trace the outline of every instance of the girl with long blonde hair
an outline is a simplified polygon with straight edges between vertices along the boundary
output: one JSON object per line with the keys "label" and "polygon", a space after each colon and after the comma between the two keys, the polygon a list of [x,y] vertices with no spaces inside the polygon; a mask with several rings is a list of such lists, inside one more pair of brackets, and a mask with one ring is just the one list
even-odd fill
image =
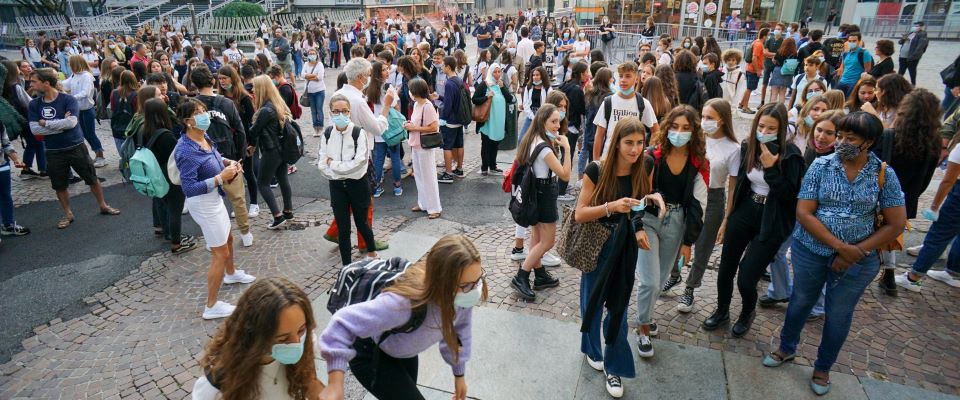
{"label": "girl with long blonde hair", "polygon": [[[283,132],[284,123],[289,119],[291,114],[270,77],[263,75],[253,78],[254,108],[257,110],[253,117],[253,124],[248,134],[249,146],[260,150],[261,158],[258,180],[260,193],[270,210],[274,221],[266,227],[273,230],[277,229],[288,221],[293,219],[293,208],[291,187],[287,175],[287,166],[282,157],[279,139]],[[279,207],[269,184],[275,176],[278,181],[283,199],[283,210]]]}

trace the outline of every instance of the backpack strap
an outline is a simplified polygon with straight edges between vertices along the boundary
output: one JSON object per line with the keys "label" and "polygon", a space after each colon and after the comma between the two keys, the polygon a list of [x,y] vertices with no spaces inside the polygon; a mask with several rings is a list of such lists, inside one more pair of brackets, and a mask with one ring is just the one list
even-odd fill
{"label": "backpack strap", "polygon": [[354,147],[355,157],[357,150],[358,146],[358,142],[360,138],[361,128],[355,125],[354,126],[352,132],[352,136],[354,143]]}
{"label": "backpack strap", "polygon": [[642,122],[642,117],[644,112],[645,106],[644,98],[638,93],[635,94],[635,99],[637,103],[638,113],[638,117]]}
{"label": "backpack strap", "polygon": [[169,130],[165,128],[161,128],[154,132],[151,136],[151,137],[145,146],[148,149],[152,148],[157,139],[165,133],[171,132]]}
{"label": "backpack strap", "polygon": [[609,128],[610,124],[610,120],[612,105],[612,94],[608,96],[603,100],[604,115],[606,124]]}

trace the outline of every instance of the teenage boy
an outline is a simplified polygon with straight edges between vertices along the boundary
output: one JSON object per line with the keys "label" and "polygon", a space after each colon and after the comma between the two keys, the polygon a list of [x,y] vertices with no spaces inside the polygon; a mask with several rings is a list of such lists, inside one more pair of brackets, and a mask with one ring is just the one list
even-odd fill
{"label": "teenage boy", "polygon": [[746,90],[740,102],[739,111],[746,114],[753,114],[756,112],[749,108],[749,102],[753,91],[757,89],[760,79],[761,72],[763,71],[764,60],[763,51],[764,47],[763,43],[767,38],[770,32],[769,28],[764,28],[759,31],[759,35],[757,39],[753,41],[750,51],[750,60],[746,65]]}
{"label": "teenage boy", "polygon": [[731,104],[735,104],[742,98],[747,86],[747,81],[744,73],[740,68],[740,63],[742,60],[742,53],[740,50],[731,48],[723,51],[722,58],[724,65],[724,73],[721,85],[724,100]]}
{"label": "teenage boy", "polygon": [[841,58],[842,60],[838,73],[839,79],[837,83],[836,88],[843,91],[845,95],[849,97],[853,88],[859,80],[863,72],[872,70],[873,63],[873,58],[869,51],[862,47],[861,34],[859,31],[847,32],[847,49]]}
{"label": "teenage boy", "polygon": [[799,97],[808,84],[813,81],[822,79],[819,73],[820,66],[822,62],[818,56],[809,56],[804,61],[804,74],[797,75],[793,80],[791,101],[790,99],[789,104],[796,107],[799,103],[800,99]]}
{"label": "teenage boy", "polygon": [[50,68],[39,68],[30,75],[31,87],[38,96],[29,103],[28,119],[32,135],[44,136],[45,152],[47,160],[47,172],[64,214],[56,226],[60,229],[68,227],[74,220],[74,215],[70,207],[70,199],[68,190],[70,170],[74,170],[80,178],[84,180],[95,197],[102,215],[119,215],[120,211],[106,204],[101,186],[78,124],[79,105],[74,97],[60,92],[57,88],[58,82],[57,72]]}
{"label": "teenage boy", "polygon": [[[618,92],[607,97],[604,101],[593,122],[596,126],[596,133],[594,141],[593,160],[600,160],[605,156],[610,146],[610,135],[605,135],[608,131],[613,132],[618,121],[626,116],[632,115],[637,116],[650,131],[649,137],[657,137],[659,130],[659,125],[651,103],[635,91],[637,65],[632,60],[620,64],[617,68],[619,76],[618,87]],[[642,103],[642,114],[639,108]]]}
{"label": "teenage boy", "polygon": [[[463,177],[464,143],[464,126],[471,121],[459,121],[456,116],[460,101],[460,91],[464,84],[462,80],[456,75],[456,58],[448,56],[443,58],[442,71],[446,79],[443,89],[443,96],[439,98],[441,103],[440,121],[440,132],[443,138],[443,151],[445,171],[438,176],[438,182],[449,184],[453,183],[455,177]],[[456,168],[452,167],[456,161]]]}
{"label": "teenage boy", "polygon": [[823,45],[821,41],[823,34],[823,30],[816,29],[809,32],[809,40],[806,45],[798,50],[798,58],[801,60],[805,60],[811,55],[817,51],[823,49]]}

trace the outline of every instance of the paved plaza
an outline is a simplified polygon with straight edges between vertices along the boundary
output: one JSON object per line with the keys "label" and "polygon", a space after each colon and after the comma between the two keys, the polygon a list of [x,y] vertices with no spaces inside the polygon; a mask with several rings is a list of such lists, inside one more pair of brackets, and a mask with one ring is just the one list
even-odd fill
{"label": "paved plaza", "polygon": [[[65,231],[54,228],[61,211],[47,180],[13,181],[18,221],[34,230],[29,236],[2,239],[0,253],[0,399],[187,399],[200,370],[197,361],[205,344],[221,321],[204,321],[200,317],[206,293],[206,270],[211,256],[202,247],[182,255],[171,255],[167,245],[152,237],[149,200],[121,183],[108,123],[97,127],[111,165],[97,171],[105,178],[107,201],[124,211],[119,217],[97,217],[88,188],[78,184],[71,188],[78,220]],[[602,376],[584,363],[579,348],[579,272],[566,266],[552,269],[561,286],[539,292],[534,303],[517,298],[508,284],[519,264],[509,259],[515,229],[506,209],[507,195],[500,191],[500,177],[482,177],[478,172],[480,139],[472,133],[466,137],[467,177],[451,185],[440,185],[444,216],[436,221],[408,211],[417,195],[412,177],[403,181],[403,197],[384,196],[375,201],[374,234],[392,246],[380,255],[420,259],[439,236],[460,232],[473,240],[482,254],[491,297],[476,313],[474,359],[468,364],[467,379],[472,399],[605,399]],[[676,313],[678,287],[660,297],[655,316],[660,332],[654,343],[657,354],[652,360],[637,359],[639,378],[625,381],[625,398],[756,399],[805,399],[814,397],[806,386],[822,327],[822,319],[805,328],[795,365],[765,370],[759,358],[778,344],[785,307],[759,308],[753,328],[744,338],[734,339],[727,328],[706,333],[699,325],[714,309],[719,250],[715,250],[691,314]],[[829,397],[847,399],[956,399],[960,392],[960,291],[928,279],[921,294],[901,290],[898,298],[887,297],[871,284],[858,307],[849,337],[831,374],[835,388]],[[237,267],[257,277],[284,276],[299,284],[310,296],[321,329],[329,318],[325,295],[340,268],[336,246],[321,237],[333,218],[325,182],[314,166],[319,139],[311,136],[309,114],[300,119],[310,154],[298,163],[300,171],[292,177],[296,220],[279,231],[269,231],[267,206],[253,222],[254,247],[236,249]],[[428,399],[449,399],[454,383],[435,347],[421,355],[419,381]],[[960,45],[934,41],[920,65],[919,86],[943,95],[938,72],[957,55]],[[930,223],[917,219],[906,239],[908,246],[919,244]],[[221,300],[235,303],[247,285],[223,285]],[[372,399],[351,377],[347,389],[347,399]],[[926,208],[943,172],[939,172],[919,203]],[[327,70],[328,99],[333,91],[337,70]],[[737,116],[737,133],[745,135],[750,120]],[[513,152],[501,151],[499,161],[505,169],[513,159]],[[185,233],[200,233],[189,216],[184,216]],[[904,253],[898,261],[901,272],[914,260]],[[318,360],[319,375],[326,380],[324,363]],[[635,323],[635,304],[630,308],[631,324]],[[738,294],[731,309],[739,311]]]}

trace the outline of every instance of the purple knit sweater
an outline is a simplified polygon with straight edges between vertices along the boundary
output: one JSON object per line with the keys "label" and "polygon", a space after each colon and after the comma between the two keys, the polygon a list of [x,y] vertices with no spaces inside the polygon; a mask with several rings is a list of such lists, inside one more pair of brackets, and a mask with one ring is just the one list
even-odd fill
{"label": "purple knit sweater", "polygon": [[[369,301],[348,306],[341,309],[332,316],[331,320],[320,336],[319,346],[322,357],[326,360],[328,372],[337,370],[346,371],[350,360],[356,355],[356,351],[351,347],[357,338],[371,338],[377,342],[382,333],[405,324],[411,317],[411,300],[393,293],[386,292]],[[459,376],[465,374],[465,365],[470,356],[472,337],[471,331],[472,317],[472,308],[457,308],[454,323],[454,329],[461,342],[459,360],[455,364],[452,351],[445,345],[440,328],[440,310],[435,304],[428,304],[426,317],[422,325],[415,331],[405,334],[400,333],[391,335],[379,346],[385,353],[395,358],[408,358],[416,356],[438,342],[441,356],[452,368],[453,374]]]}

